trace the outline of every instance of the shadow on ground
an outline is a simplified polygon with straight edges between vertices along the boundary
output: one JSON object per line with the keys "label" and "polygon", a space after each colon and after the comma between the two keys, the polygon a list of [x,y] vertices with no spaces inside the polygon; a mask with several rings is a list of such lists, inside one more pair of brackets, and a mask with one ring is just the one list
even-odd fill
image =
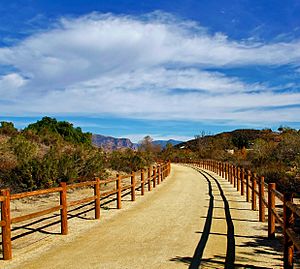
{"label": "shadow on ground", "polygon": [[[170,259],[170,261],[186,264],[189,269],[204,268],[240,268],[249,269],[254,268],[259,269],[271,269],[274,267],[268,267],[253,265],[257,264],[257,260],[249,258],[249,253],[238,252],[243,257],[235,257],[235,247],[243,248],[253,248],[255,257],[258,255],[263,256],[272,255],[273,251],[275,253],[282,252],[282,245],[278,239],[268,239],[267,237],[259,236],[252,236],[240,234],[234,234],[234,229],[233,220],[238,221],[249,221],[246,219],[232,219],[230,212],[231,208],[220,184],[214,177],[204,171],[199,171],[206,179],[208,183],[209,204],[207,214],[207,216],[203,216],[206,220],[203,231],[197,231],[201,236],[200,240],[195,250],[193,257],[187,257],[177,256]],[[212,196],[212,189],[211,180],[213,180],[216,184],[220,193],[224,207],[217,207],[219,208],[223,208],[225,212],[225,216],[227,227],[227,234],[212,232],[210,230],[213,219],[225,219],[213,217],[214,201],[218,201]],[[209,235],[225,236],[227,240],[227,247],[226,256],[215,256],[211,258],[203,258],[203,254]],[[249,241],[245,241],[241,244],[237,245],[235,243],[235,238],[242,238],[249,239]],[[247,211],[247,209],[240,209],[236,207],[232,210],[242,210]],[[279,257],[277,260],[282,261]]]}

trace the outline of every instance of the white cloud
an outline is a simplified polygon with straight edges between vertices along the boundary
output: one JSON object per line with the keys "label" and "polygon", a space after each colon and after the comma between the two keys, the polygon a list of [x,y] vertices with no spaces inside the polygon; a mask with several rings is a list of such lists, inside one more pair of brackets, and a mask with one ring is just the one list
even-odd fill
{"label": "white cloud", "polygon": [[299,110],[296,108],[284,108],[275,111],[271,109],[258,116],[257,107],[287,106],[300,104],[300,92],[275,94],[266,83],[249,84],[236,77],[230,77],[218,72],[206,71],[210,67],[226,68],[231,67],[246,67],[250,65],[291,65],[300,66],[300,40],[264,44],[249,40],[244,42],[231,40],[221,33],[208,34],[205,28],[194,22],[179,20],[168,14],[156,13],[139,17],[93,14],[77,18],[64,18],[50,30],[34,34],[12,47],[0,48],[0,64],[14,68],[16,72],[0,77],[0,90],[2,97],[8,98],[16,104],[0,102],[0,109],[10,115],[62,114],[80,114],[97,115],[105,113],[137,118],[206,120],[225,119],[236,121],[262,122],[279,120],[278,115],[289,122],[296,119],[290,112]]}
{"label": "white cloud", "polygon": [[17,97],[15,96],[19,93],[19,89],[26,84],[26,80],[23,77],[16,73],[11,73],[0,77],[0,94],[2,98],[8,98]]}

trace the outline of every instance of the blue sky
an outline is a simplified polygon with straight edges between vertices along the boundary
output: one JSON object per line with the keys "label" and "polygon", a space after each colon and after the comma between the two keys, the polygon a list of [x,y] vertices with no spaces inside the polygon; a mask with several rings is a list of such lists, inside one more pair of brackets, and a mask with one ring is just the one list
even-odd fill
{"label": "blue sky", "polygon": [[189,139],[203,131],[213,133],[241,128],[277,128],[282,125],[300,128],[300,1],[192,1],[95,1],[68,1],[0,0],[0,120],[12,120],[20,129],[46,115],[70,121],[87,131],[107,135],[130,138],[136,142],[147,134],[156,139]]}

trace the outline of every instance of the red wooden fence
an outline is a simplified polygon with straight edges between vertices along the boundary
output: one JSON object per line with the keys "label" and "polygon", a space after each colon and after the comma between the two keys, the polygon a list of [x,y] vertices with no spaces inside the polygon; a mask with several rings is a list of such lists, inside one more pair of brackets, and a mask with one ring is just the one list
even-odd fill
{"label": "red wooden fence", "polygon": [[[122,176],[118,175],[114,178],[103,180],[97,178],[93,181],[89,181],[72,184],[60,183],[60,187],[46,189],[28,192],[13,194],[11,195],[9,189],[4,189],[0,191],[1,213],[1,219],[0,223],[2,234],[2,243],[3,259],[8,260],[12,259],[11,228],[11,224],[20,222],[32,219],[58,211],[60,211],[61,235],[68,235],[68,221],[67,214],[70,207],[94,201],[95,219],[100,219],[100,206],[101,198],[107,197],[116,194],[117,208],[121,210],[122,204],[121,196],[123,191],[130,189],[131,200],[135,202],[135,194],[137,189],[141,188],[141,195],[144,195],[145,191],[145,185],[148,185],[148,191],[152,190],[151,184],[153,184],[153,188],[158,184],[160,184],[170,173],[170,162],[162,163],[152,167],[152,170],[149,166],[147,176],[145,179],[144,168],[140,172],[140,185],[137,185],[136,174],[134,171],[129,175]],[[11,217],[10,204],[12,200],[52,193],[57,193],[58,191],[60,195],[60,204],[54,207],[26,215],[15,217]],[[94,190],[93,196],[74,201],[68,202],[67,195],[67,190],[83,187],[90,187],[92,186]],[[111,182],[116,182],[116,188],[105,192],[100,192],[100,185]],[[130,185],[122,186],[122,180],[129,177],[130,177]]]}
{"label": "red wooden fence", "polygon": [[[239,190],[242,196],[246,193],[246,201],[251,203],[252,210],[257,210],[257,201],[258,199],[259,221],[264,222],[265,220],[265,210],[267,207],[268,227],[268,238],[275,238],[275,224],[276,222],[282,227],[284,235],[284,268],[289,269],[293,268],[294,247],[300,250],[300,238],[294,228],[295,215],[300,216],[300,206],[293,203],[293,195],[290,193],[283,194],[276,190],[276,184],[272,183],[266,184],[263,176],[258,177],[257,174],[248,170],[247,172],[242,168],[227,163],[223,163],[213,160],[204,160],[193,162],[184,160],[185,163],[189,163],[201,168],[212,171],[228,181],[236,187],[238,192]],[[276,211],[275,202],[275,197],[283,203],[283,217]],[[267,199],[265,193],[265,188],[267,191]]]}

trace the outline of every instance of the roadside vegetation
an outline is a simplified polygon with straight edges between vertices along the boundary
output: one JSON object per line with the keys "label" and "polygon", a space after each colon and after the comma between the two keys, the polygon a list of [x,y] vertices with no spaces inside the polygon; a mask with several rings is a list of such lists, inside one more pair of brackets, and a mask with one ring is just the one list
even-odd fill
{"label": "roadside vegetation", "polygon": [[157,158],[160,148],[152,144],[152,139],[146,136],[141,143],[138,151],[134,151],[129,149],[110,152],[106,152],[99,148],[93,146],[91,140],[92,134],[82,132],[81,127],[74,128],[71,123],[63,121],[58,121],[53,118],[45,117],[22,130],[17,130],[12,122],[1,122],[0,131],[0,188],[4,188],[9,187],[14,192],[26,191],[57,186],[61,181],[70,183],[86,180],[93,180],[95,176],[101,178],[109,176],[109,171],[128,172],[138,170],[153,163]]}
{"label": "roadside vegetation", "polygon": [[212,159],[229,162],[257,172],[260,175],[264,175],[267,182],[275,182],[282,191],[288,190],[300,193],[300,131],[286,127],[280,127],[276,133],[269,129],[261,130],[237,130],[214,135],[207,135],[204,131],[194,139],[173,147],[170,143],[163,149],[154,144],[151,137],[147,136],[140,142],[137,150],[123,149],[109,152],[93,146],[91,140],[92,134],[83,132],[80,127],[75,128],[71,123],[64,121],[58,121],[53,118],[45,117],[35,123],[29,125],[22,130],[17,130],[12,122],[1,122],[0,129],[0,188],[10,187],[13,192],[27,191],[57,186],[62,181],[69,183],[95,179],[93,177],[107,177],[111,174],[120,172],[129,173],[151,165],[158,161],[170,160],[174,161],[208,159]]}
{"label": "roadside vegetation", "polygon": [[215,135],[205,135],[205,133],[195,136],[195,139],[179,145],[173,151],[171,160],[178,160],[186,158],[191,160],[195,160],[203,158],[229,162],[257,172],[260,175],[264,175],[267,182],[275,182],[282,191],[291,191],[300,193],[300,131],[287,127],[280,127],[276,133],[269,129],[259,130],[238,130],[231,132],[223,133]]}

